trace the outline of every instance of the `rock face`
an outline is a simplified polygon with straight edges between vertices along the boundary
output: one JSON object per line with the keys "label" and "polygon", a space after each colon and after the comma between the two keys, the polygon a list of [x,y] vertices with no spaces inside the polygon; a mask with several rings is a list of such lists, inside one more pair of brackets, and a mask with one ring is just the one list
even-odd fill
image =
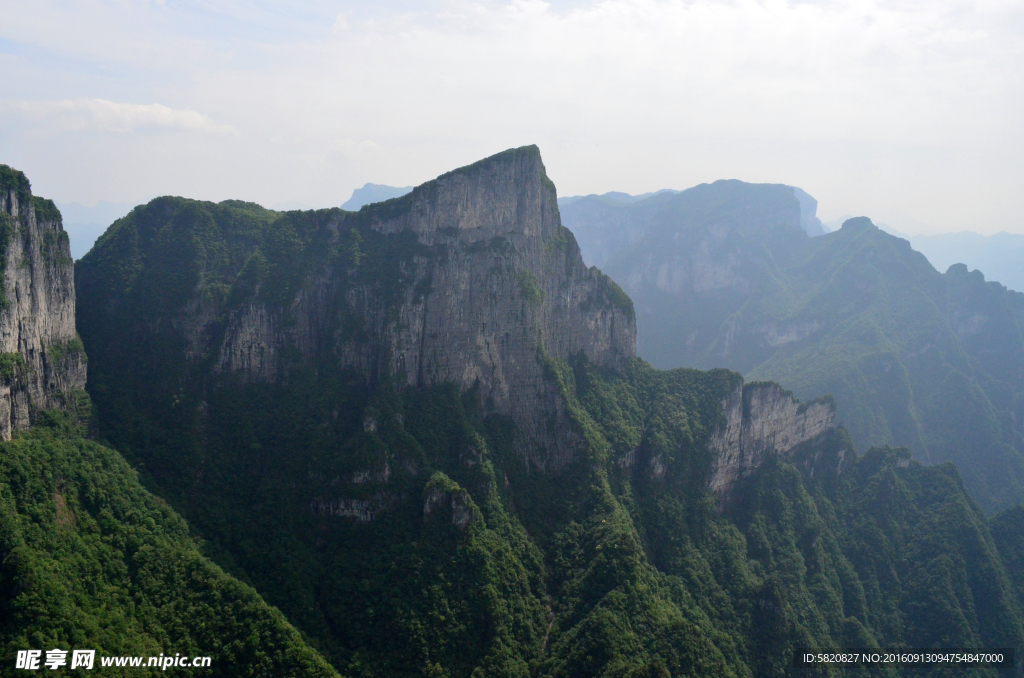
{"label": "rock face", "polygon": [[[129,340],[107,333],[113,325],[132,333],[173,320],[159,335],[181,337],[186,361],[211,365],[215,374],[237,376],[250,383],[286,381],[293,368],[329,365],[361,375],[372,384],[387,379],[414,386],[455,383],[465,390],[476,389],[489,411],[512,417],[518,425],[517,448],[539,468],[557,468],[569,460],[574,441],[561,419],[566,406],[544,364],[548,357],[564,359],[581,352],[598,365],[614,367],[635,355],[636,329],[631,300],[600,271],[584,266],[574,237],[560,222],[555,187],[547,177],[537,147],[509,150],[421,185],[407,195],[350,212],[335,209],[282,215],[260,211],[271,223],[256,244],[231,231],[249,207],[241,203],[210,204],[167,198],[154,201],[113,226],[105,245],[84,258],[78,267],[81,293],[93,312],[81,322],[85,339],[102,345]],[[138,262],[135,276],[111,286],[104,278],[102,259]],[[281,255],[280,234],[292,229],[303,250]],[[170,269],[197,272],[172,294]],[[139,304],[133,315],[100,316],[109,308],[123,309],[125,304]],[[212,283],[200,294],[205,282],[225,280],[232,290],[219,297]],[[229,251],[241,241],[238,251],[217,263],[209,253]],[[168,251],[159,253],[157,243],[180,224],[183,230],[166,236]],[[121,296],[121,289],[140,289],[138,300]],[[204,239],[194,255],[181,252],[200,238]],[[158,339],[139,335],[133,343],[152,343]],[[178,300],[172,308],[157,307],[172,297]]]}
{"label": "rock face", "polygon": [[[635,327],[631,303],[600,272],[584,268],[571,234],[560,225],[554,186],[548,181],[535,146],[500,155],[417,188],[408,199],[405,212],[396,218],[371,213],[372,227],[383,233],[413,232],[421,245],[441,248],[444,256],[414,258],[416,268],[397,322],[384,320],[375,310],[376,300],[363,289],[350,293],[347,299],[377,335],[360,345],[340,347],[346,361],[366,368],[379,358],[376,346],[388,346],[383,360],[406,374],[406,383],[424,385],[456,381],[466,389],[479,382],[486,398],[493,398],[498,409],[520,416],[533,408],[536,395],[510,385],[539,384],[538,338],[548,353],[560,359],[581,351],[593,362],[609,366],[635,354]],[[425,282],[431,290],[417,300],[412,290]]]}
{"label": "rock face", "polygon": [[[548,180],[536,146],[508,151],[419,186],[411,194],[381,205],[369,205],[356,215],[342,215],[333,228],[343,235],[350,219],[363,218],[375,232],[394,237],[413,236],[422,253],[405,262],[402,285],[385,292],[387,281],[373,280],[340,291],[336,279],[346,272],[333,269],[311,278],[297,296],[290,315],[298,321],[292,329],[282,326],[281,316],[262,303],[247,304],[233,315],[218,352],[221,371],[239,371],[260,380],[273,380],[280,372],[280,358],[286,345],[297,346],[311,362],[326,343],[341,365],[378,378],[397,373],[409,385],[423,386],[455,382],[465,389],[476,387],[497,412],[511,415],[532,442],[523,451],[541,466],[564,464],[568,452],[565,441],[547,429],[548,412],[559,412],[561,403],[544,375],[539,350],[561,359],[581,351],[596,364],[612,366],[635,354],[635,323],[631,302],[602,273],[584,266],[572,235],[560,223],[554,185]],[[340,305],[362,330],[361,336],[325,332],[323,310]]]}
{"label": "rock face", "polygon": [[727,497],[739,479],[753,471],[772,455],[787,455],[802,444],[814,441],[835,427],[835,409],[832,401],[820,400],[802,404],[775,383],[749,383],[738,388],[723,402],[726,418],[725,424],[712,435],[707,445],[718,455],[709,485],[720,497]]}
{"label": "rock face", "polygon": [[814,237],[828,233],[820,220],[816,215],[817,205],[817,200],[798,187],[792,187],[793,192],[800,204],[801,212],[800,221],[800,225],[809,236]]}
{"label": "rock face", "polygon": [[424,522],[428,522],[435,516],[446,508],[450,509],[451,522],[461,530],[465,530],[469,525],[480,518],[480,513],[469,493],[442,474],[436,474],[426,486],[423,509]]}
{"label": "rock face", "polygon": [[75,295],[73,265],[67,236],[62,227],[60,213],[51,201],[33,197],[25,174],[0,164],[0,270],[3,276],[0,289],[0,438],[10,439],[12,431],[30,426],[38,409],[60,407],[67,403],[73,389],[84,389],[86,374],[85,355],[75,330]]}

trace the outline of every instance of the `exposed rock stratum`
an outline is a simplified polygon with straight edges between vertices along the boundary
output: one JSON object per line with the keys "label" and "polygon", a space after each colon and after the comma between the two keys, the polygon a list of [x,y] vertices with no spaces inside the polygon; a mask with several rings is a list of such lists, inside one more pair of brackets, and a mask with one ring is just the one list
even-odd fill
{"label": "exposed rock stratum", "polygon": [[73,390],[84,388],[86,379],[85,356],[75,329],[75,293],[73,267],[67,234],[63,230],[60,213],[51,201],[32,196],[29,182],[23,173],[0,165],[0,328],[0,437],[9,441],[14,430],[28,428],[40,409],[61,407],[67,404]]}

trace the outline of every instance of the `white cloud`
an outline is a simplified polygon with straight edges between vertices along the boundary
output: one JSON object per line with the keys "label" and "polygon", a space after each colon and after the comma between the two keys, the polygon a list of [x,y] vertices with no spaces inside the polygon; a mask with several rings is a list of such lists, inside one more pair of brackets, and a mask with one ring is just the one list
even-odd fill
{"label": "white cloud", "polygon": [[[730,178],[800,185],[819,199],[823,211],[868,214],[898,226],[896,212],[945,229],[1024,230],[1024,128],[1018,122],[1024,99],[1024,0],[551,0],[412,0],[282,2],[223,0],[155,4],[97,0],[84,3],[0,0],[5,96],[21,99],[21,114],[44,122],[24,136],[17,125],[0,125],[0,142],[10,162],[38,162],[47,146],[68,168],[50,193],[79,203],[177,191],[198,197],[338,204],[365,181],[409,185],[515,144],[538,143],[559,192],[644,191]],[[112,101],[167,101],[184,110],[116,103]],[[138,134],[144,129],[186,129],[203,135]]]}
{"label": "white cloud", "polygon": [[332,27],[332,32],[336,34],[344,34],[349,28],[347,17],[347,13],[341,12],[336,15],[334,23]]}
{"label": "white cloud", "polygon": [[218,134],[238,134],[232,127],[216,123],[207,116],[192,110],[173,109],[162,104],[135,104],[116,102],[103,99],[79,99],[54,101],[9,101],[7,107],[30,118],[47,123],[55,122],[67,129],[94,130],[123,133],[146,128],[164,128]]}

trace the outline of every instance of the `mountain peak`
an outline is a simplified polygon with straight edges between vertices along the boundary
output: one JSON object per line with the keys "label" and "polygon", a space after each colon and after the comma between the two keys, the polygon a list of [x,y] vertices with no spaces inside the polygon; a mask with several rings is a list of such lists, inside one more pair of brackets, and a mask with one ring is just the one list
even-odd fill
{"label": "mountain peak", "polygon": [[396,200],[368,207],[366,216],[372,220],[375,229],[390,233],[406,230],[414,231],[424,245],[455,235],[470,242],[515,235],[546,239],[558,236],[561,228],[554,185],[547,176],[538,148],[534,145],[507,150],[466,166],[453,170],[414,188],[412,192]]}
{"label": "mountain peak", "polygon": [[413,186],[398,187],[381,184],[367,183],[361,188],[355,189],[350,199],[341,205],[342,210],[357,211],[367,205],[385,201],[403,196],[413,190]]}
{"label": "mountain peak", "polygon": [[850,218],[843,222],[841,229],[865,229],[869,228],[874,229],[878,228],[872,221],[870,218],[862,216],[860,217],[856,217]]}

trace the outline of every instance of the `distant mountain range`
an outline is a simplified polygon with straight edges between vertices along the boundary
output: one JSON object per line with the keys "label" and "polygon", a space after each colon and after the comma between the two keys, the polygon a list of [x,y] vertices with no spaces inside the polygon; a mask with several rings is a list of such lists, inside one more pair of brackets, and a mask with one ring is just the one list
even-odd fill
{"label": "distant mountain range", "polygon": [[[982,270],[988,280],[996,281],[1015,291],[1024,292],[1024,234],[1013,234],[1005,232],[988,235],[967,231],[929,235],[910,235],[883,223],[875,223],[881,230],[909,241],[914,249],[924,254],[937,270],[944,271],[954,264],[964,264],[971,270]],[[823,224],[827,231],[836,230],[851,216],[847,216]]]}
{"label": "distant mountain range", "polygon": [[375,203],[403,196],[413,190],[413,186],[399,187],[370,183],[366,183],[363,187],[354,190],[351,198],[340,206],[340,208],[351,211],[356,211],[366,205]]}
{"label": "distant mountain range", "polygon": [[968,231],[935,235],[917,235],[908,238],[913,248],[923,253],[938,270],[943,271],[957,263],[964,263],[971,269],[983,271],[987,279],[997,281],[1015,291],[1024,292],[1024,234],[1013,234],[1002,232],[992,235],[984,235]]}
{"label": "distant mountain range", "polygon": [[861,450],[874,445],[906,445],[921,459],[932,462],[955,461],[975,499],[989,511],[1019,503],[1024,494],[1024,297],[958,264],[942,275],[906,241],[879,230],[866,218],[849,219],[837,232],[809,238],[807,205],[791,187],[722,181],[678,193],[664,192],[636,201],[610,201],[596,195],[562,204],[562,218],[577,237],[588,263],[597,264],[633,298],[637,314],[638,354],[657,367],[731,368],[751,379],[776,381],[803,398],[833,394],[839,415]]}
{"label": "distant mountain range", "polygon": [[[676,201],[681,191],[664,189],[635,196],[620,192],[563,197],[558,200],[564,223],[576,236],[585,261],[590,265],[603,267],[610,257],[642,239],[660,218],[664,206]],[[796,222],[811,236],[822,235],[827,232],[816,215],[817,201],[801,189],[782,185],[772,185],[772,191],[780,190],[785,197],[794,198]],[[715,181],[716,192],[726,201],[730,200],[736,187],[750,185],[734,180]],[[706,183],[690,191],[699,191]]]}

